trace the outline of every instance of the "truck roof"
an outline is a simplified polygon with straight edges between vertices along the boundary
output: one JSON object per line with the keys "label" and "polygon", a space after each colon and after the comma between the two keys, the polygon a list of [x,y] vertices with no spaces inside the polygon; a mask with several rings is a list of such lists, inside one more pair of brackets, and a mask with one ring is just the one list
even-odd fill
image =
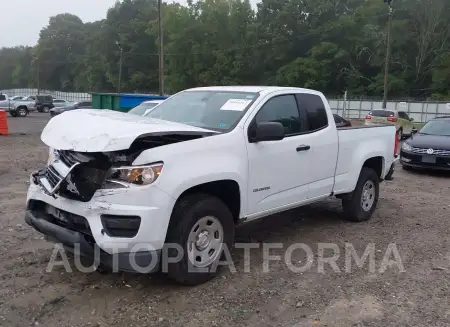
{"label": "truck roof", "polygon": [[211,86],[207,87],[202,87],[192,88],[185,91],[207,90],[212,91],[228,91],[241,92],[264,93],[269,93],[277,91],[286,90],[300,90],[304,91],[308,93],[315,93],[315,92],[319,93],[318,91],[309,89],[292,87],[267,86]]}

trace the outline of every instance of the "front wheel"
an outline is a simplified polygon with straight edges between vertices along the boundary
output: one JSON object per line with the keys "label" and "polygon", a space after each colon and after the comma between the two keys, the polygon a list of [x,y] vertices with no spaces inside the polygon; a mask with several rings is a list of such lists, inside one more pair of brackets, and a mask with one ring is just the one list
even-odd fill
{"label": "front wheel", "polygon": [[28,114],[28,112],[26,108],[20,107],[22,108],[18,108],[16,111],[18,116],[21,117],[26,117]]}
{"label": "front wheel", "polygon": [[47,113],[49,113],[50,109],[48,106],[44,106],[42,109],[42,112]]}
{"label": "front wheel", "polygon": [[181,250],[181,259],[174,262],[170,259],[162,258],[167,261],[167,271],[164,271],[165,267],[163,263],[163,272],[167,272],[168,276],[183,285],[197,285],[207,282],[216,276],[218,269],[218,265],[225,251],[230,251],[234,237],[234,219],[229,209],[219,198],[204,194],[187,195],[176,203],[172,216],[166,240],[168,258],[176,258]]}
{"label": "front wheel", "polygon": [[356,187],[351,196],[347,199],[343,199],[342,201],[345,217],[348,220],[356,222],[368,221],[372,216],[377,204],[379,196],[379,179],[377,173],[372,169],[363,166]]}
{"label": "front wheel", "polygon": [[17,113],[14,111],[9,111],[10,116],[15,117],[17,117]]}

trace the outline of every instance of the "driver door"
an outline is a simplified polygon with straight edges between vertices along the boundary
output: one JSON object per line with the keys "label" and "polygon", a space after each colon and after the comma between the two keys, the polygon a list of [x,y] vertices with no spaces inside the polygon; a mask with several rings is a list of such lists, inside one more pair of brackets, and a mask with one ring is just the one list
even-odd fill
{"label": "driver door", "polygon": [[294,94],[280,94],[269,98],[259,109],[248,127],[250,129],[252,125],[262,122],[281,122],[285,128],[286,137],[279,141],[268,141],[252,143],[248,142],[247,146],[249,167],[248,192],[248,205],[250,218],[257,218],[259,212],[276,211],[280,208],[306,200],[308,196],[308,171],[311,153],[308,148],[309,134],[301,135],[304,129],[303,122],[300,118],[297,102]]}

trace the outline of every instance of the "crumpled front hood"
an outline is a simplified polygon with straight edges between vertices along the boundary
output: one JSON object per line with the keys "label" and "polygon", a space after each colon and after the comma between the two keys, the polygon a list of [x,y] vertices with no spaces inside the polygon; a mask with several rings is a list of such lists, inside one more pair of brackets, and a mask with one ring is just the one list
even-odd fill
{"label": "crumpled front hood", "polygon": [[187,125],[133,115],[125,113],[108,110],[90,109],[80,109],[65,112],[51,119],[44,129],[41,136],[42,141],[50,147],[60,150],[70,150],[80,152],[105,152],[123,150],[127,150],[138,137],[146,135],[163,135],[178,134],[209,135],[218,133],[214,131]]}

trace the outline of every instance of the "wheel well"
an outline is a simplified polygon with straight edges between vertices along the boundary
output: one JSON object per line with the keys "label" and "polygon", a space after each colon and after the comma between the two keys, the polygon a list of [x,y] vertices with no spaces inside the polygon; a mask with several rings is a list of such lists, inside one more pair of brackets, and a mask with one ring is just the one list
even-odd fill
{"label": "wheel well", "polygon": [[367,159],[363,165],[363,167],[365,167],[373,169],[377,174],[380,179],[382,177],[383,167],[383,158],[381,157],[372,157],[374,158]]}
{"label": "wheel well", "polygon": [[28,111],[28,108],[27,107],[22,105],[23,106],[19,106],[15,109],[17,110],[18,109],[24,109]]}
{"label": "wheel well", "polygon": [[206,194],[214,196],[220,199],[230,210],[236,223],[239,218],[240,210],[241,206],[240,199],[240,191],[239,186],[237,182],[233,180],[219,180],[198,185],[188,189],[181,194],[179,198],[180,199],[187,195],[198,193]]}

